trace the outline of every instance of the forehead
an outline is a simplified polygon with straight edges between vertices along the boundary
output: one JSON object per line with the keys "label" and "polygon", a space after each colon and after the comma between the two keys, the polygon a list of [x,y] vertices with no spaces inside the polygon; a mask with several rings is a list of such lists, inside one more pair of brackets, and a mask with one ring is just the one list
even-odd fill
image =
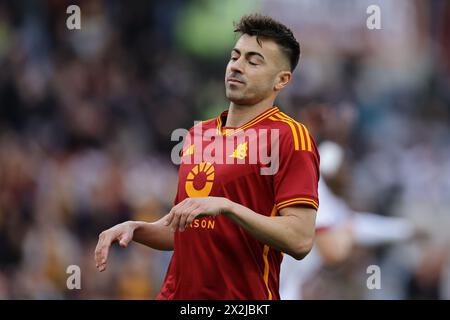
{"label": "forehead", "polygon": [[243,55],[247,52],[257,52],[263,55],[266,60],[276,59],[280,57],[281,51],[278,45],[275,41],[263,37],[259,37],[259,44],[257,41],[257,37],[248,35],[244,33],[238,40],[235,45],[235,48],[239,50]]}

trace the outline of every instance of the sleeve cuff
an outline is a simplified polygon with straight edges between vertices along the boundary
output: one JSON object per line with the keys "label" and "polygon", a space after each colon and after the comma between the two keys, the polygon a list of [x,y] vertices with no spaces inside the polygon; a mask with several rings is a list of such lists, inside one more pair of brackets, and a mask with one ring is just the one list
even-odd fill
{"label": "sleeve cuff", "polygon": [[277,210],[280,210],[286,207],[297,205],[303,205],[311,207],[317,210],[318,208],[318,203],[316,200],[309,198],[293,198],[277,203],[276,206]]}

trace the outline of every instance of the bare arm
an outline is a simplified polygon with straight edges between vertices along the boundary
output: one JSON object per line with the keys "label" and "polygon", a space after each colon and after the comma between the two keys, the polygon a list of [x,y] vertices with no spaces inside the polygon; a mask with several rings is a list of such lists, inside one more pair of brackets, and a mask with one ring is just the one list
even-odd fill
{"label": "bare arm", "polygon": [[330,266],[334,266],[343,262],[349,257],[352,251],[354,244],[354,238],[351,223],[347,223],[338,227],[333,227],[318,234],[316,238],[316,246],[324,261],[325,265]]}
{"label": "bare arm", "polygon": [[99,239],[95,251],[95,258],[96,266],[100,272],[105,270],[109,251],[111,244],[117,241],[123,247],[127,247],[130,241],[132,240],[152,248],[160,250],[173,250],[174,242],[174,233],[164,223],[168,216],[167,215],[157,221],[151,223],[139,221],[129,221],[116,225],[111,228],[104,231],[99,235]]}
{"label": "bare arm", "polygon": [[288,254],[297,259],[301,259],[306,256],[312,247],[315,231],[315,224],[316,210],[297,206],[284,208],[279,212],[281,216],[269,217],[257,213],[246,207],[221,197],[199,197],[197,198],[189,198],[184,200],[172,208],[165,223],[174,230],[178,229],[182,232],[198,215],[209,215],[213,216],[222,214],[227,217],[250,233],[261,242]]}
{"label": "bare arm", "polygon": [[139,221],[131,221],[135,228],[132,240],[139,243],[157,250],[164,250],[168,251],[173,250],[174,244],[174,234],[168,226],[164,225],[164,222],[168,215],[162,218],[157,221],[151,223]]}
{"label": "bare arm", "polygon": [[280,216],[270,217],[258,214],[251,210],[239,204],[232,202],[230,210],[224,214],[242,227],[257,239],[263,243],[288,254],[298,260],[303,259],[310,251],[313,245],[315,230],[315,223],[316,211],[315,209],[296,206],[287,207],[280,210]]}

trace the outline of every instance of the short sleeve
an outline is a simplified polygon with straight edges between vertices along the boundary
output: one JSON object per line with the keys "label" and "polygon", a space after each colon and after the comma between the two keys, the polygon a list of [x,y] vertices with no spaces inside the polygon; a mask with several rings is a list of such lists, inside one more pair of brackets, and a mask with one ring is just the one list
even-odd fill
{"label": "short sleeve", "polygon": [[307,150],[296,148],[293,140],[292,135],[286,134],[280,137],[279,148],[280,159],[278,172],[274,175],[274,182],[275,204],[278,210],[290,206],[301,205],[313,208],[317,210],[319,205],[318,193],[319,169],[319,164],[320,160],[316,145],[312,137],[308,134],[310,146]]}

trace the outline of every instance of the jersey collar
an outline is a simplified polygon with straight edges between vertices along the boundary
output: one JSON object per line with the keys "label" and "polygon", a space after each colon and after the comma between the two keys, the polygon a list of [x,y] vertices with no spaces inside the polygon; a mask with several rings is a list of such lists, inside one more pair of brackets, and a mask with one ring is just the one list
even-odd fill
{"label": "jersey collar", "polygon": [[246,129],[256,124],[278,112],[279,112],[279,107],[273,106],[257,116],[246,123],[239,127],[235,127],[231,128],[223,127],[223,123],[225,123],[228,112],[228,110],[222,112],[216,119],[217,134],[221,135],[228,135],[237,133]]}

